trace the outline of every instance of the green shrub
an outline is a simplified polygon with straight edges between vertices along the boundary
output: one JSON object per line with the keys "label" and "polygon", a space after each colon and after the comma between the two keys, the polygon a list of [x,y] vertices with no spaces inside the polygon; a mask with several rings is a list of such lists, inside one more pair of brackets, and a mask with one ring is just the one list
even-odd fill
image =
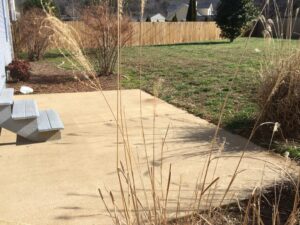
{"label": "green shrub", "polygon": [[258,15],[258,11],[253,2],[253,0],[221,0],[217,9],[216,22],[219,27],[220,27],[221,31],[221,36],[224,38],[228,38],[231,42],[239,36],[241,35],[243,29],[247,27],[256,17]]}

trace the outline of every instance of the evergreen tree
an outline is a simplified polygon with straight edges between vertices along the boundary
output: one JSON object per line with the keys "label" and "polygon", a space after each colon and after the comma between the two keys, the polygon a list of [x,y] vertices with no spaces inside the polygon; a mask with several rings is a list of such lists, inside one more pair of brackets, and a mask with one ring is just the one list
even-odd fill
{"label": "evergreen tree", "polygon": [[146,18],[146,22],[151,22],[151,18],[149,16]]}
{"label": "evergreen tree", "polygon": [[188,11],[187,14],[186,21],[197,21],[197,11],[196,0],[190,0],[189,5]]}
{"label": "evergreen tree", "polygon": [[172,20],[172,22],[178,22],[177,16],[176,13]]}
{"label": "evergreen tree", "polygon": [[221,30],[221,36],[228,39],[232,42],[239,36],[240,36],[242,32],[250,23],[250,22],[254,20],[258,14],[258,11],[253,2],[253,0],[221,0],[217,9],[216,22]]}

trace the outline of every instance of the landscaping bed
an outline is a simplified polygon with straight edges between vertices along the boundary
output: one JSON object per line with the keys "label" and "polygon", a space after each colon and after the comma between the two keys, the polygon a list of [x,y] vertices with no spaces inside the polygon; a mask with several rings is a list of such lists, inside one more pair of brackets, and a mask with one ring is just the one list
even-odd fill
{"label": "landscaping bed", "polygon": [[[258,192],[253,196],[251,198],[227,205],[212,211],[205,211],[200,213],[191,218],[182,218],[183,223],[179,220],[176,224],[195,224],[198,220],[200,224],[209,224],[220,225],[225,224],[229,225],[252,224],[260,224],[271,225],[276,224],[280,225],[289,224],[298,224],[300,215],[298,210],[299,204],[299,187],[295,187],[295,184],[291,181],[282,181],[276,185],[269,187],[262,191],[262,193]],[[191,223],[187,223],[186,220],[190,222]]]}
{"label": "landscaping bed", "polygon": [[[60,93],[85,92],[92,91],[96,90],[88,85],[88,82],[80,82],[79,79],[84,80],[83,76],[80,72],[76,72],[59,68],[56,64],[49,62],[31,62],[31,76],[29,81],[23,82],[11,82],[7,84],[7,86],[15,89],[16,94],[20,94],[20,90],[21,86],[28,86],[33,88],[35,94]],[[111,75],[107,76],[102,76],[98,78],[102,86],[103,90],[114,90],[117,88],[115,75]]]}

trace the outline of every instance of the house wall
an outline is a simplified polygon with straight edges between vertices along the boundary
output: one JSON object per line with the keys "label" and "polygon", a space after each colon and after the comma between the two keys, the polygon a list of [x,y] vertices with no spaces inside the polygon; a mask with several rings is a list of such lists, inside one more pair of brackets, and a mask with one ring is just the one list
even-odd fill
{"label": "house wall", "polygon": [[9,64],[11,62],[12,58],[11,36],[10,25],[9,10],[8,5],[8,1],[4,0],[0,0],[0,90],[2,89],[5,84],[6,75],[5,74],[5,66]]}

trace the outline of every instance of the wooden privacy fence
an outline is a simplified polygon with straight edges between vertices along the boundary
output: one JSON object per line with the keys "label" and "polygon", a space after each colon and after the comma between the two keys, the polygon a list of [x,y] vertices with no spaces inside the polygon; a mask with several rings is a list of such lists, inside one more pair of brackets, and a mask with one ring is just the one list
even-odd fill
{"label": "wooden privacy fence", "polygon": [[142,37],[141,41],[142,45],[159,45],[181,43],[187,43],[203,41],[216,40],[220,39],[220,31],[214,22],[177,22],[155,23],[146,23],[148,22],[142,24],[142,26],[138,23],[132,23],[133,32],[132,36],[128,42],[129,45],[134,46],[139,45],[139,35],[141,31]]}
{"label": "wooden privacy fence", "polygon": [[[138,46],[140,42],[140,33],[141,35],[141,41],[142,45],[162,45],[171,44],[188,43],[204,41],[211,41],[220,39],[220,29],[217,27],[215,22],[164,22],[158,23],[144,22],[143,21],[141,25],[139,22],[131,22],[132,32],[131,36],[127,42],[126,46]],[[66,22],[70,25],[77,31],[83,31],[85,30],[83,22],[77,21],[75,22]],[[89,36],[85,32],[81,32],[81,37],[85,45],[88,45],[89,41]],[[89,45],[84,47],[90,47]]]}

